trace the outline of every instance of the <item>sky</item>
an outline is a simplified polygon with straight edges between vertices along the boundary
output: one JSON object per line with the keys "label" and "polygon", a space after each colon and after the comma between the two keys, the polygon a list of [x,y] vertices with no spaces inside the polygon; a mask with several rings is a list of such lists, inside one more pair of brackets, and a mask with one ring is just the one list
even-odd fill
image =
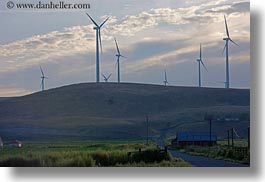
{"label": "sky", "polygon": [[[248,0],[151,0],[145,1],[137,0],[82,0],[92,6],[89,10],[74,10],[60,11],[49,10],[45,11],[17,10],[5,10],[3,0],[0,4],[0,97],[19,96],[40,91],[40,71],[39,66],[40,64],[48,78],[45,82],[45,88],[49,89],[78,83],[95,82],[95,33],[92,22],[88,18],[85,13],[89,13],[99,24],[108,17],[111,17],[102,29],[102,37],[103,51],[100,58],[100,72],[106,75],[113,73],[110,82],[117,82],[116,51],[114,36],[117,40],[122,54],[128,58],[121,60],[121,81],[126,82],[156,84],[163,84],[164,78],[164,70],[167,70],[168,82],[174,86],[190,86],[194,87],[198,85],[198,69],[199,45],[202,44],[203,52],[203,60],[208,70],[202,69],[202,85],[206,87],[223,88],[225,79],[225,57],[222,53],[225,43],[222,39],[226,37],[224,19],[224,15],[226,15],[231,38],[241,46],[230,45],[230,84],[232,88],[250,88],[250,4]],[[70,2],[80,2],[80,0],[73,0]],[[48,0],[42,0],[44,4]]]}

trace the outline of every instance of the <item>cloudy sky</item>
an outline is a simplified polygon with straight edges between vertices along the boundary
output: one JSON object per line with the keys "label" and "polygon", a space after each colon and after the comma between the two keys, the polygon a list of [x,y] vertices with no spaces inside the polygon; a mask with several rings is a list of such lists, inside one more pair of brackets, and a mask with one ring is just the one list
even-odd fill
{"label": "cloudy sky", "polygon": [[[168,74],[168,80],[171,85],[186,86],[197,86],[198,80],[197,59],[199,55],[199,44],[202,43],[203,49],[203,59],[209,71],[202,70],[203,85],[207,87],[225,87],[221,82],[225,80],[225,57],[222,53],[224,46],[225,29],[223,15],[227,16],[228,24],[231,38],[241,46],[230,45],[230,61],[231,87],[238,88],[250,88],[250,18],[249,1],[241,0],[151,0],[144,1],[140,0],[93,0],[83,1],[91,4],[91,9],[74,11],[25,11],[5,10],[0,3],[0,97],[22,95],[40,90],[40,76],[39,63],[49,79],[46,82],[46,89],[77,83],[90,82],[95,82],[95,32],[92,24],[85,14],[87,11],[99,24],[109,15],[110,19],[102,29],[103,51],[100,60],[101,73],[108,74],[112,73],[111,82],[117,82],[117,77],[114,36],[117,40],[122,54],[128,58],[121,61],[121,81],[128,82],[159,84],[163,84],[165,68]],[[78,2],[74,0],[70,2]]]}

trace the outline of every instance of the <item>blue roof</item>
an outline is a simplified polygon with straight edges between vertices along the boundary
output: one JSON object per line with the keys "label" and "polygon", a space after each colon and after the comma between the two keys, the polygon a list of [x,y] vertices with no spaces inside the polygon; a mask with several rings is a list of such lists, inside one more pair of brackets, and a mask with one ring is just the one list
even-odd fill
{"label": "blue roof", "polygon": [[[210,141],[210,132],[178,132],[177,135],[177,140],[180,141]],[[211,137],[211,141],[215,141],[217,140],[217,136],[216,134],[212,132]]]}

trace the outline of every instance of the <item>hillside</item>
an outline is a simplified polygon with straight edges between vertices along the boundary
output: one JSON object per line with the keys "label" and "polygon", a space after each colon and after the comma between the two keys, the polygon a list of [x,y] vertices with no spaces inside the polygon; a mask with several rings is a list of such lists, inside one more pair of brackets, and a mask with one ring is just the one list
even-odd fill
{"label": "hillside", "polygon": [[[246,130],[249,125],[249,121],[242,116],[249,116],[250,108],[250,91],[241,89],[223,89],[180,87],[168,87],[156,85],[101,83],[99,84],[90,83],[72,85],[40,92],[25,96],[5,99],[0,100],[0,137],[11,139],[19,138],[27,140],[56,139],[127,139],[141,138],[145,136],[145,118],[148,113],[150,120],[150,134],[155,137],[160,135],[160,129],[167,128],[172,128],[168,131],[172,136],[176,131],[191,130],[208,130],[208,125],[204,118],[205,113],[210,113],[219,119],[214,122],[213,127],[220,137],[225,136],[227,128],[233,127],[237,128],[239,135],[246,136]],[[223,118],[240,118],[240,120],[235,120],[227,121]]]}

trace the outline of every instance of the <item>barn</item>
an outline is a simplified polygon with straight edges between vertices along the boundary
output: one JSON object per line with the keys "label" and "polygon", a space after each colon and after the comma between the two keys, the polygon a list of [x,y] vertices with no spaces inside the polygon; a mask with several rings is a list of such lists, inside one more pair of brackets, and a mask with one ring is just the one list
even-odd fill
{"label": "barn", "polygon": [[191,145],[202,146],[209,146],[210,144],[215,145],[217,144],[217,136],[215,133],[205,132],[178,132],[175,139],[171,141],[172,146],[176,146],[174,147],[180,146],[182,147]]}

